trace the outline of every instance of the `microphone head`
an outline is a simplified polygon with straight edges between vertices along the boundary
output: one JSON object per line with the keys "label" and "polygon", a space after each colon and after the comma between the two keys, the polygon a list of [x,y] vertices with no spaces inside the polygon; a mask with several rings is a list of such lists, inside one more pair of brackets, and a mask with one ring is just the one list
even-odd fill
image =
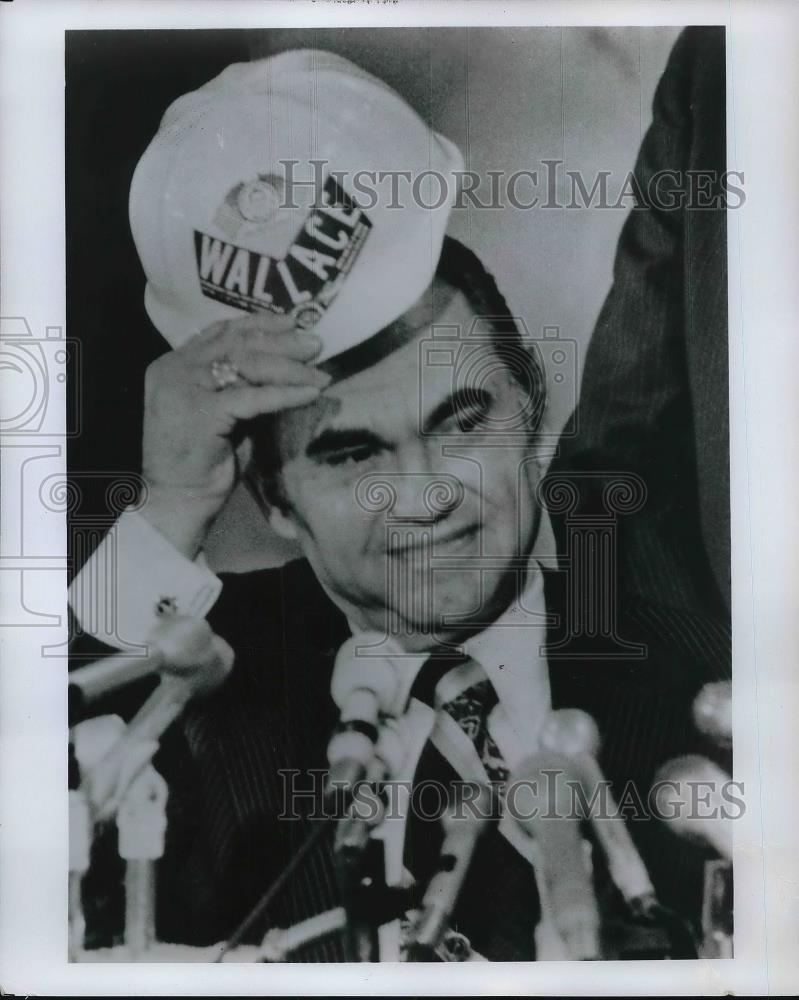
{"label": "microphone head", "polygon": [[403,654],[397,643],[382,634],[376,633],[360,633],[349,638],[342,645],[337,655],[331,681],[331,694],[338,707],[342,709],[354,691],[367,690],[374,694],[381,712],[392,714],[399,687],[399,674],[398,665],[394,657]]}
{"label": "microphone head", "polygon": [[177,675],[193,672],[196,664],[206,653],[214,634],[205,619],[183,616],[163,617],[150,634],[149,639],[161,655],[164,661],[163,669]]}
{"label": "microphone head", "polygon": [[676,785],[679,790],[690,782],[712,783],[715,790],[731,780],[730,775],[708,758],[695,754],[688,754],[670,760],[659,768],[655,777],[655,785],[663,783],[672,787]]}
{"label": "microphone head", "polygon": [[234,660],[233,650],[225,640],[215,634],[206,620],[181,616],[165,619],[159,623],[150,635],[150,640],[163,656],[162,673],[178,677],[189,685],[193,696],[207,694],[217,689],[230,673]]}
{"label": "microphone head", "polygon": [[728,860],[732,854],[732,842],[730,820],[728,811],[730,803],[723,797],[722,790],[732,778],[712,761],[699,755],[685,755],[667,762],[656,773],[650,797],[654,813],[679,836],[688,840],[710,846]]}
{"label": "microphone head", "polygon": [[199,664],[196,672],[193,676],[193,685],[195,694],[200,696],[209,694],[218,689],[228,677],[234,665],[235,655],[230,645],[218,635],[214,635],[205,660]]}
{"label": "microphone head", "polygon": [[730,680],[707,683],[695,698],[693,705],[693,718],[698,731],[722,745],[728,745],[732,738],[732,689]]}
{"label": "microphone head", "polygon": [[573,756],[584,754],[595,756],[599,753],[601,741],[597,723],[587,712],[574,708],[553,710],[548,718],[541,733],[541,744],[544,749]]}

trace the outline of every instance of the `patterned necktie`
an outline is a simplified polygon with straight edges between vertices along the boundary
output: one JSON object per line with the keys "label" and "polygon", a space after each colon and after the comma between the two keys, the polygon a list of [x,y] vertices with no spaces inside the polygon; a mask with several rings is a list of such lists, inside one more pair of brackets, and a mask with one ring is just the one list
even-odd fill
{"label": "patterned necktie", "polygon": [[442,706],[442,710],[455,720],[474,746],[491,782],[505,782],[509,772],[499,749],[488,731],[488,719],[498,700],[496,690],[487,678],[474,684]]}
{"label": "patterned necktie", "polygon": [[[452,927],[467,936],[476,951],[493,961],[533,960],[535,956],[534,929],[540,917],[540,906],[533,868],[494,826],[479,842],[460,896]],[[499,700],[490,679],[481,678],[442,705],[440,711],[450,717],[474,747],[490,781],[505,782],[509,770],[488,730],[488,718]],[[409,828],[408,861],[417,861],[418,873],[423,879],[436,863],[440,841],[428,824],[415,819]],[[428,743],[422,756],[417,773],[417,782],[434,781],[445,784],[472,776],[459,773],[457,763]],[[454,668],[453,672],[467,668],[465,664]],[[475,661],[466,661],[473,668]]]}

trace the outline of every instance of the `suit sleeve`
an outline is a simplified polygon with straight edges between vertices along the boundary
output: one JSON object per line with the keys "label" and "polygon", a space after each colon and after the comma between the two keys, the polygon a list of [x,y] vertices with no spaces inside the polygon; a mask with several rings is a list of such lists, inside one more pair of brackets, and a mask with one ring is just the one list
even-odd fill
{"label": "suit sleeve", "polygon": [[[619,579],[622,590],[639,596],[658,594],[663,603],[695,608],[703,598],[696,555],[702,548],[697,509],[694,432],[686,364],[684,298],[685,197],[692,161],[693,112],[692,93],[695,60],[707,38],[690,29],[678,38],[655,94],[652,120],[633,170],[640,204],[629,213],[618,242],[612,288],[603,306],[585,360],[575,437],[561,439],[560,454],[551,465],[550,476],[575,477],[581,513],[604,513],[601,490],[610,473],[634,473],[644,484],[647,499],[641,511],[618,518]],[[556,535],[562,543],[563,522],[554,517]]]}

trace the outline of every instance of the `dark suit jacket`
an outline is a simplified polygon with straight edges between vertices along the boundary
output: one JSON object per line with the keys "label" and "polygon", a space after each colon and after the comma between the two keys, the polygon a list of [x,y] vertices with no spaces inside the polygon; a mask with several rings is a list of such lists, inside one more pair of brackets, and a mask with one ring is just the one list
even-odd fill
{"label": "dark suit jacket", "polygon": [[[213,628],[233,645],[236,655],[234,670],[221,690],[205,702],[195,702],[165,742],[157,763],[170,784],[170,818],[167,854],[160,867],[159,936],[163,939],[205,944],[225,938],[285,865],[311,828],[312,797],[297,806],[306,819],[278,819],[284,809],[287,780],[300,789],[313,787],[309,772],[326,767],[326,747],[338,716],[330,695],[330,677],[336,652],[349,633],[345,619],[325,595],[306,562],[299,560],[280,569],[226,577],[221,597],[209,616]],[[626,638],[647,643],[647,658],[635,661],[555,660],[549,667],[554,705],[583,707],[597,719],[605,741],[600,761],[620,797],[630,781],[644,804],[656,767],[669,757],[691,751],[712,752],[693,731],[689,713],[692,699],[704,681],[729,676],[728,636],[722,624],[682,612],[661,613],[641,602],[626,609],[621,628]],[[658,820],[640,820],[630,824],[662,900],[697,918],[703,853],[682,843]],[[336,904],[338,896],[329,848],[323,846],[307,862],[248,939],[257,941],[269,926],[286,926]],[[458,924],[479,951],[494,959],[533,958],[508,944],[499,931],[536,913],[537,900],[531,897],[529,914],[508,914],[508,902],[501,890],[484,884],[459,909]],[[87,880],[87,896],[103,941],[115,924],[106,871]],[[562,608],[562,574],[546,574],[548,609]],[[340,942],[334,940],[309,951],[308,960],[341,960]],[[429,845],[428,860],[437,853],[438,826],[430,823],[417,842]],[[422,878],[426,864],[423,850],[418,861]],[[560,623],[551,629],[551,639],[560,638]]]}
{"label": "dark suit jacket", "polygon": [[[632,210],[623,228],[616,253],[613,285],[602,310],[585,360],[576,437],[563,439],[552,472],[636,472],[646,484],[647,501],[641,511],[620,520],[619,581],[626,594],[639,596],[655,604],[724,615],[729,613],[730,563],[726,215],[724,207],[707,208],[708,199],[723,199],[722,175],[726,168],[725,125],[725,35],[723,27],[686,28],[675,45],[654,97],[653,121],[644,139],[635,168],[639,187],[645,194],[654,175],[666,169],[680,172],[683,206],[669,210],[662,202]],[[593,490],[583,490],[583,510],[600,506],[600,479]],[[697,171],[709,173],[710,181],[698,179]],[[739,199],[733,193],[728,202],[735,207]],[[693,207],[688,207],[694,185]]]}

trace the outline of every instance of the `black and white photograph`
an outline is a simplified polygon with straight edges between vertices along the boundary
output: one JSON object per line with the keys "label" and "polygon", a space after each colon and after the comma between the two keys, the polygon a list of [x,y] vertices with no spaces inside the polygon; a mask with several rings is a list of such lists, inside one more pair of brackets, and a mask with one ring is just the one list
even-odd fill
{"label": "black and white photograph", "polygon": [[[79,19],[62,30],[63,186],[63,321],[36,327],[11,295],[1,308],[3,372],[29,395],[3,416],[4,495],[11,475],[63,541],[58,559],[20,523],[6,531],[3,620],[34,639],[59,698],[47,735],[64,761],[50,788],[64,819],[51,918],[67,967],[90,978],[98,968],[170,967],[173,987],[190,966],[292,966],[423,965],[438,991],[449,988],[440,963],[542,963],[563,971],[549,992],[577,990],[563,962],[635,969],[731,968],[751,955],[752,835],[767,796],[749,762],[765,686],[744,652],[758,641],[751,605],[757,559],[742,571],[735,525],[739,479],[736,380],[741,377],[741,228],[753,201],[729,110],[735,55],[732,21],[536,23],[405,24],[293,18],[283,4],[260,4],[252,21],[111,26]],[[66,598],[58,616],[36,587],[54,569]],[[619,992],[658,992],[656,971],[634,981],[619,971]],[[706,992],[728,991],[722,971]]]}
{"label": "black and white photograph", "polygon": [[[109,516],[108,485],[129,441],[130,500],[70,585],[76,619],[72,780],[77,823],[69,931],[75,960],[147,960],[147,950],[170,944],[180,960],[249,948],[253,961],[430,961],[726,957],[733,941],[728,826],[740,805],[731,777],[726,269],[726,208],[742,198],[740,179],[726,173],[724,28],[683,30],[526,29],[68,33],[66,42],[68,326],[81,332],[86,427],[71,447],[77,507],[72,545],[86,549],[85,516]],[[604,299],[595,322],[573,301]],[[611,170],[601,159],[612,129],[617,145]],[[109,470],[85,490],[83,473]],[[638,146],[642,114],[653,119]]]}

